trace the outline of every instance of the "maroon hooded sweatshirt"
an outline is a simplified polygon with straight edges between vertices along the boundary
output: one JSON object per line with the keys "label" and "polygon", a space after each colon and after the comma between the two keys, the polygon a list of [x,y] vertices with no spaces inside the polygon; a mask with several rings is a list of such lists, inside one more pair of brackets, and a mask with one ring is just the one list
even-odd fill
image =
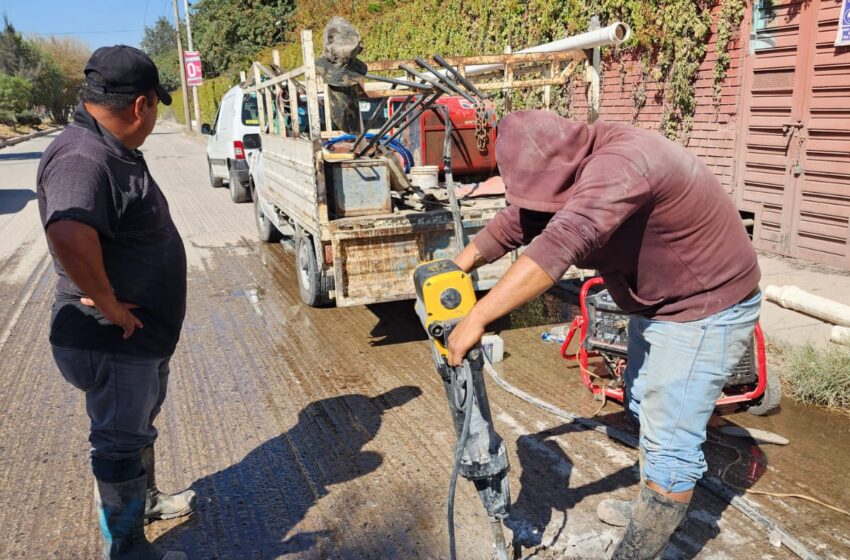
{"label": "maroon hooded sweatshirt", "polygon": [[598,122],[591,125],[570,121],[548,111],[531,110],[512,113],[500,121],[496,149],[497,162],[506,186],[507,206],[474,239],[474,245],[489,263],[521,245],[527,245],[524,253],[557,281],[571,265],[598,270],[616,303],[627,312],[667,321],[684,322],[702,319],[741,301],[759,285],[760,273],[756,255],[733,202],[711,171],[689,150],[655,132],[619,124]]}

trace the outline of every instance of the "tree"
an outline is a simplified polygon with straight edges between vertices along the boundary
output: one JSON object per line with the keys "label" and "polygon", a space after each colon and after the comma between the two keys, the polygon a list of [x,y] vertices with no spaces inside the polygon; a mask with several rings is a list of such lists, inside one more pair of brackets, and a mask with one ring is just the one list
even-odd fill
{"label": "tree", "polygon": [[246,0],[242,2],[233,2],[229,0],[200,0],[192,7],[193,27],[195,45],[200,52],[204,65],[205,74],[216,76],[233,66],[247,64],[255,54],[264,48],[284,41],[286,34],[292,30],[291,19],[295,9],[295,0]]}
{"label": "tree", "polygon": [[[150,26],[145,26],[144,36],[141,42],[141,49],[151,57],[158,69],[161,83],[166,90],[172,91],[181,86],[179,56],[177,50],[174,26],[164,17],[160,17]],[[184,26],[181,21],[181,38],[184,48],[188,48],[188,43]]]}
{"label": "tree", "polygon": [[64,124],[67,120],[69,112],[78,101],[85,81],[84,68],[90,54],[88,46],[75,38],[59,38],[52,36],[48,38],[38,38],[34,40],[38,45],[41,51],[54,62],[59,73],[60,78],[55,95],[51,99],[49,104],[45,104],[49,109],[54,121]]}
{"label": "tree", "polygon": [[0,72],[10,75],[19,76],[31,83],[31,95],[26,108],[37,106],[51,107],[55,99],[59,94],[62,86],[62,77],[58,65],[40,49],[36,43],[24,39],[16,30],[8,19],[4,17],[4,27],[0,35]]}
{"label": "tree", "polygon": [[0,111],[6,111],[17,114],[22,112],[29,107],[32,90],[32,84],[27,80],[18,76],[14,76],[6,74],[0,74]]}

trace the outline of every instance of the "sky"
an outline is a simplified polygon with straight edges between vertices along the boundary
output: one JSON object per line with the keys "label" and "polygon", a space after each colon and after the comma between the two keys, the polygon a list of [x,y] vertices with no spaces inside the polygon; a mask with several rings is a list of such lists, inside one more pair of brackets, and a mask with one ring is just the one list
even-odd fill
{"label": "sky", "polygon": [[[73,36],[88,44],[93,49],[106,45],[123,44],[138,47],[142,38],[145,25],[151,25],[159,16],[165,16],[173,22],[173,0],[0,0],[0,18],[4,13],[16,29],[24,35],[38,34],[42,35]],[[178,0],[178,5],[182,18],[183,10],[183,0]]]}

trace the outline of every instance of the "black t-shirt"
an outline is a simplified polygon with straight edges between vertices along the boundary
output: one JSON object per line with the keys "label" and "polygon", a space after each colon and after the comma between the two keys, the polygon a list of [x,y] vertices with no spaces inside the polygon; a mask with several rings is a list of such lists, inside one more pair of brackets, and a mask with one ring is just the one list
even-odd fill
{"label": "black t-shirt", "polygon": [[51,343],[57,346],[149,357],[165,357],[172,354],[179,338],[186,307],[186,258],[183,243],[170,215],[167,201],[151,175],[141,152],[129,149],[98,124],[81,103],[74,115],[74,121],[51,143],[42,156],[38,170],[37,183],[40,217],[44,227],[58,220],[73,220],[90,226],[98,231],[107,275],[118,300],[140,305],[132,311],[145,325],[125,341],[122,337],[123,329],[110,323],[94,308],[83,305],[79,299],[84,295],[68,276],[51,250],[58,279],[50,336]]}

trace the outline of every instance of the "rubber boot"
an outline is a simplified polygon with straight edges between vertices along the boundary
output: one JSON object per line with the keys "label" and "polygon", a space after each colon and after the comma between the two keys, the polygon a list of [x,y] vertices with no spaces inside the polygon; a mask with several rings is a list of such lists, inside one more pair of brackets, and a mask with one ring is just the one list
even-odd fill
{"label": "rubber boot", "polygon": [[147,475],[139,477],[125,482],[111,483],[96,479],[96,497],[101,529],[105,542],[102,558],[106,560],[188,560],[183,552],[167,551],[149,542],[144,533],[144,511]]}
{"label": "rubber boot", "polygon": [[685,517],[689,504],[672,500],[643,485],[635,505],[633,514],[624,535],[615,548],[611,557],[612,560],[659,560],[670,538]]}
{"label": "rubber boot", "polygon": [[194,511],[196,502],[196,493],[192,490],[188,490],[175,494],[166,494],[159,491],[156,485],[155,468],[155,455],[153,445],[143,448],[141,456],[143,467],[148,474],[145,507],[145,523],[150,523],[151,521],[172,519],[188,515]]}
{"label": "rubber boot", "polygon": [[[630,500],[620,500],[611,498],[603,500],[597,507],[597,514],[599,519],[607,524],[618,527],[624,527],[628,525],[633,513],[637,498]],[[640,486],[643,487],[646,481],[646,476],[644,471],[645,459],[645,453],[642,449],[639,453],[639,462]]]}

